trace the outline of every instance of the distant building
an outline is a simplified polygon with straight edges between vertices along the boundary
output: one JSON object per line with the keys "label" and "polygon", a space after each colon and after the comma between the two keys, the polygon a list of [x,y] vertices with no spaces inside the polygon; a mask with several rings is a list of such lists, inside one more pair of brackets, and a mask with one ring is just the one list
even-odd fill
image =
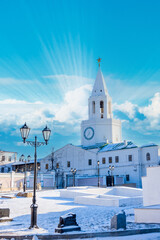
{"label": "distant building", "polygon": [[[81,146],[75,146],[70,143],[54,152],[54,157],[59,165],[59,172],[62,178],[60,182],[64,182],[65,187],[73,184],[73,176],[71,172],[71,168],[77,168],[75,184],[79,186],[88,185],[98,186],[98,178],[101,186],[112,185],[131,184],[141,188],[141,177],[146,175],[146,168],[150,166],[157,166],[159,163],[159,147],[155,144],[146,145],[139,147],[130,141],[122,141],[121,132],[121,121],[117,119],[113,119],[112,108],[112,100],[108,92],[100,67],[99,67],[92,93],[88,101],[88,110],[89,118],[81,123]],[[51,155],[50,155],[41,160],[41,171],[51,171],[52,169]]]}
{"label": "distant building", "polygon": [[0,171],[1,173],[6,172],[4,173],[12,171],[12,164],[16,161],[17,157],[17,152],[13,152],[5,151],[0,150]]}

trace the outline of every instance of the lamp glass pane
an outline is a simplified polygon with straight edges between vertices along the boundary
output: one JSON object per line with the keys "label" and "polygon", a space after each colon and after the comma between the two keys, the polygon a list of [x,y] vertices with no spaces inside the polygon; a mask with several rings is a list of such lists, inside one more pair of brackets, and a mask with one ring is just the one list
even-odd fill
{"label": "lamp glass pane", "polygon": [[26,124],[26,122],[20,129],[21,135],[23,139],[27,139],[27,138],[29,134],[30,129]]}
{"label": "lamp glass pane", "polygon": [[47,141],[49,140],[51,132],[51,131],[47,126],[43,129],[42,133],[43,133],[44,140]]}

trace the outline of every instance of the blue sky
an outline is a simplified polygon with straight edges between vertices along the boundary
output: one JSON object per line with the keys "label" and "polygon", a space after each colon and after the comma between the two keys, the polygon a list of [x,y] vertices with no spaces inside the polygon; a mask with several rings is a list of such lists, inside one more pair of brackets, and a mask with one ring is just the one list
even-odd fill
{"label": "blue sky", "polygon": [[53,130],[49,146],[38,148],[38,156],[42,157],[48,154],[54,145],[56,149],[68,143],[80,144],[80,121],[87,118],[87,100],[90,94],[98,68],[96,60],[100,55],[102,59],[101,68],[110,94],[113,100],[114,117],[121,119],[123,128],[122,134],[124,139],[132,140],[136,144],[140,145],[152,142],[160,144],[160,62],[160,2],[143,0],[139,1],[120,0],[115,1],[73,0],[18,0],[0,0],[0,7],[0,87],[1,91],[0,98],[0,141],[2,150],[11,151],[16,151],[20,154],[33,155],[34,149],[21,143],[19,129],[25,121],[31,129],[29,140],[33,139],[36,133],[39,141],[43,141],[41,133],[46,124]]}

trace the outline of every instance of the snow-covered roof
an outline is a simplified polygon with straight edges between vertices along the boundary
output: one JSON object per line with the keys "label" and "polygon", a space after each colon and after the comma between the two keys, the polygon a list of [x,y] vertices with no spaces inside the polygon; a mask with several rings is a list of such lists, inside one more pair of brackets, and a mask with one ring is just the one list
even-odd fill
{"label": "snow-covered roof", "polygon": [[[25,163],[25,161],[21,162],[23,161],[17,161],[19,162],[15,162],[11,165],[24,165]],[[28,162],[26,160],[26,164],[33,164],[34,162],[34,160],[32,160]],[[41,160],[42,159],[37,159],[38,164]]]}
{"label": "snow-covered roof", "polygon": [[98,151],[101,152],[112,151],[116,150],[129,149],[133,148],[137,148],[139,146],[137,146],[130,141],[129,141],[125,143],[124,142],[118,143],[116,143],[106,144],[100,147],[101,149]]}
{"label": "snow-covered roof", "polygon": [[105,144],[106,143],[97,143],[97,144],[89,146],[84,146],[80,145],[79,147],[80,147],[85,150],[95,149],[99,148]]}
{"label": "snow-covered roof", "polygon": [[157,144],[151,143],[150,144],[142,145],[141,148],[149,147],[158,146]]}

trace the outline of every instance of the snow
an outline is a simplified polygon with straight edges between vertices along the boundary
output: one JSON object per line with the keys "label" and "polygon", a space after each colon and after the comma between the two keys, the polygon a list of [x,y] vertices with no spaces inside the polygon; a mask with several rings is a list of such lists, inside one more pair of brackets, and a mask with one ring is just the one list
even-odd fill
{"label": "snow", "polygon": [[[31,214],[30,206],[32,203],[32,198],[28,198],[18,197],[14,199],[3,199],[3,201],[0,201],[0,207],[6,207],[10,208],[10,218],[14,218],[12,222],[0,223],[0,233],[4,235],[12,235],[16,234],[19,235],[50,234],[54,234],[59,222],[59,217],[66,214],[71,212],[76,214],[77,218],[77,223],[81,228],[82,232],[99,232],[110,231],[110,221],[114,214],[116,214],[124,209],[127,217],[127,229],[155,228],[160,227],[160,224],[138,224],[134,223],[134,210],[133,206],[123,207],[106,207],[102,206],[82,205],[74,203],[74,199],[70,199],[60,198],[60,192],[57,190],[48,190],[44,191],[38,191],[37,194],[38,214],[38,218],[37,223],[40,229],[28,229],[30,225],[30,212]],[[126,239],[137,239],[138,239],[137,234],[135,238],[130,238],[128,235]],[[120,238],[116,237],[116,239],[123,239],[126,237]],[[100,238],[92,238],[95,239],[102,239]],[[109,240],[110,238],[106,238]]]}

